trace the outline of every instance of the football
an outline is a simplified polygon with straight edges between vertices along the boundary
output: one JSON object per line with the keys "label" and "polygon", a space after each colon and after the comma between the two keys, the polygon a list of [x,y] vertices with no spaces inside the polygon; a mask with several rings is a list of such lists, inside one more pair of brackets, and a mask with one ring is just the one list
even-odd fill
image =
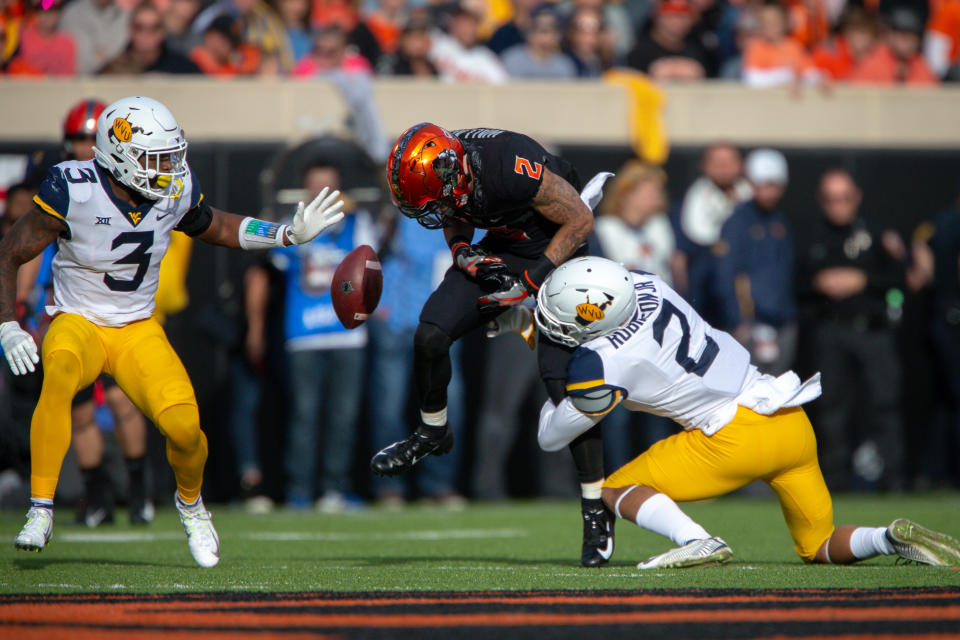
{"label": "football", "polygon": [[383,280],[381,265],[374,250],[369,245],[361,245],[346,255],[335,270],[331,283],[332,302],[338,318],[345,328],[353,329],[361,325],[376,308],[382,292]]}

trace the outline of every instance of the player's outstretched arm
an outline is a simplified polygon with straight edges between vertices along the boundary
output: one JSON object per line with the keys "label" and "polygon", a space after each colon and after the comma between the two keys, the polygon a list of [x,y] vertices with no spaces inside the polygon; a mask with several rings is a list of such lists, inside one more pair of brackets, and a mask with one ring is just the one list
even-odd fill
{"label": "player's outstretched arm", "polygon": [[581,199],[579,194],[570,183],[551,171],[545,170],[542,182],[532,204],[546,218],[561,225],[545,250],[545,255],[556,267],[570,258],[573,254],[586,240],[593,227],[594,220],[593,213]]}
{"label": "player's outstretched arm", "polygon": [[331,192],[326,187],[314,200],[307,205],[300,203],[291,225],[274,223],[242,216],[211,207],[212,217],[209,227],[196,237],[211,244],[251,250],[276,248],[309,242],[325,230],[343,219],[343,202],[340,198],[340,192],[335,190]]}
{"label": "player's outstretched arm", "polygon": [[19,375],[34,371],[39,358],[36,344],[31,336],[20,327],[16,319],[17,274],[20,266],[27,263],[38,255],[65,230],[65,224],[56,218],[35,208],[18,221],[0,242],[0,343],[13,373]]}

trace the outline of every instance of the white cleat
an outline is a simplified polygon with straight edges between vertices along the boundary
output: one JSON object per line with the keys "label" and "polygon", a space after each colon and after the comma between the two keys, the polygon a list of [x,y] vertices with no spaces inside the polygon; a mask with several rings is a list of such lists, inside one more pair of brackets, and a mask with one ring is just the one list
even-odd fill
{"label": "white cleat", "polygon": [[175,504],[188,539],[188,546],[193,557],[200,566],[206,568],[211,568],[217,565],[219,561],[219,538],[211,520],[211,514],[206,510],[201,497],[192,505],[183,504],[177,492],[175,496]]}
{"label": "white cleat", "polygon": [[638,564],[637,568],[641,570],[663,568],[682,568],[713,564],[726,564],[732,557],[733,553],[729,546],[720,538],[714,537],[706,539],[694,540],[684,545],[654,556],[645,561]]}
{"label": "white cleat", "polygon": [[887,528],[887,537],[899,557],[923,564],[935,566],[960,566],[960,542],[949,535],[927,529],[910,520],[904,518],[900,518],[893,521]]}
{"label": "white cleat", "polygon": [[15,540],[15,547],[19,549],[40,552],[52,538],[53,518],[53,509],[35,506],[30,508],[27,514],[27,521]]}

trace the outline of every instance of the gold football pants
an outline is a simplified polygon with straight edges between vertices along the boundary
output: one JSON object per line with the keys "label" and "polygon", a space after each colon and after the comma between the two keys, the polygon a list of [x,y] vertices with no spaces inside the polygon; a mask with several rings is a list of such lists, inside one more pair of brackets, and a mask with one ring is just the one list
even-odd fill
{"label": "gold football pants", "polygon": [[187,373],[159,324],[153,318],[137,321],[122,327],[105,327],[94,324],[77,314],[63,313],[54,318],[41,345],[44,376],[41,394],[31,422],[31,493],[34,498],[53,499],[63,459],[69,447],[71,431],[71,402],[76,393],[92,383],[103,372],[110,374],[135,405],[157,426],[166,439],[168,460],[174,470],[181,498],[190,503],[199,495],[207,452],[206,438],[200,428],[196,399]]}
{"label": "gold football pants", "polygon": [[604,486],[615,488],[633,485],[648,486],[679,502],[706,499],[721,496],[757,480],[765,481],[775,491],[799,557],[809,562],[834,530],[831,498],[818,465],[815,436],[809,420],[801,408],[783,409],[771,416],[765,416],[740,406],[733,421],[709,437],[699,430],[684,431],[660,441],[610,476]]}

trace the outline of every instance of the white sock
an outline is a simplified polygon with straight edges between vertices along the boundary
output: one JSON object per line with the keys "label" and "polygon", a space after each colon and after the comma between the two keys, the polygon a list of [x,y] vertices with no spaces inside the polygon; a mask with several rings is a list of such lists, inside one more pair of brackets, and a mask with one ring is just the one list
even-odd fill
{"label": "white sock", "polygon": [[54,501],[51,499],[45,499],[31,498],[31,506],[38,507],[44,507],[53,510]]}
{"label": "white sock", "polygon": [[602,496],[602,488],[604,480],[601,479],[597,481],[588,483],[580,483],[582,497],[586,499],[600,499]]}
{"label": "white sock", "polygon": [[681,546],[693,540],[711,538],[710,534],[700,525],[683,512],[673,500],[664,494],[658,493],[643,502],[638,511],[636,519],[636,523],[643,528],[671,539],[677,546]]}
{"label": "white sock", "polygon": [[886,536],[886,527],[858,527],[852,533],[850,539],[850,548],[851,552],[856,558],[861,559],[871,558],[878,555],[892,555],[896,553]]}
{"label": "white sock", "polygon": [[422,421],[427,425],[431,426],[440,427],[447,425],[447,408],[445,407],[439,411],[430,413],[422,411],[420,412]]}

